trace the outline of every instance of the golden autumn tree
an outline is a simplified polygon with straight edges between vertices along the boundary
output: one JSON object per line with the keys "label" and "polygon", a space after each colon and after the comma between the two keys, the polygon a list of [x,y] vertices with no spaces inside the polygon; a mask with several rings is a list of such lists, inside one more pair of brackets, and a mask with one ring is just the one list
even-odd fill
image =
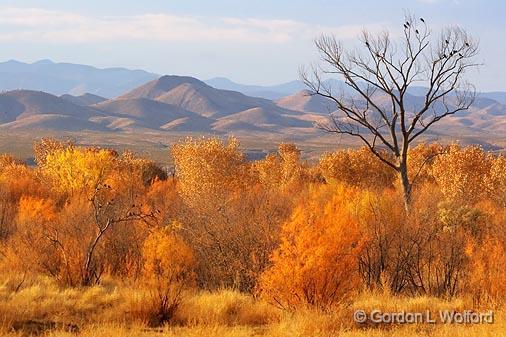
{"label": "golden autumn tree", "polygon": [[493,159],[490,170],[490,174],[485,177],[485,182],[488,194],[492,200],[493,200],[503,207],[506,207],[506,158],[503,154]]}
{"label": "golden autumn tree", "polygon": [[[393,187],[396,178],[395,173],[385,164],[375,156],[366,148],[363,147],[357,150],[350,149],[344,150],[339,150],[331,153],[327,153],[321,156],[318,167],[326,181],[331,182],[340,182],[366,189],[373,189],[380,190],[386,188]],[[387,157],[387,152],[382,154]]]}
{"label": "golden autumn tree", "polygon": [[[279,193],[284,187],[278,188],[262,180],[262,176],[252,164],[246,161],[237,141],[231,138],[227,143],[215,138],[207,139],[187,139],[187,140],[175,145],[172,152],[176,169],[176,184],[183,203],[179,218],[183,228],[182,234],[195,250],[198,262],[196,270],[199,284],[206,288],[232,287],[244,291],[251,291],[254,286],[258,275],[268,263],[268,256],[277,244],[279,224],[286,218],[291,206],[289,199],[294,197],[296,192],[287,195],[288,199],[283,199]],[[281,177],[285,171],[286,183],[291,184],[298,179],[299,155],[298,150],[292,146],[287,146],[281,150],[286,159],[276,158],[276,171],[265,172],[276,175],[278,181],[283,181]],[[287,167],[294,166],[294,170]]]}
{"label": "golden autumn tree", "polygon": [[230,138],[226,144],[217,138],[209,138],[195,139],[189,138],[184,141],[174,145],[172,149],[178,183],[179,192],[187,204],[200,212],[205,212],[211,210],[215,211],[219,207],[224,205],[236,191],[247,186],[247,169],[245,157],[239,150],[239,144],[236,139]]}
{"label": "golden autumn tree", "polygon": [[432,171],[435,179],[445,197],[450,200],[458,202],[472,203],[476,202],[487,195],[486,179],[490,174],[493,161],[493,155],[487,153],[478,146],[473,146],[461,147],[457,145],[452,145],[445,153],[437,157],[433,165]]}
{"label": "golden autumn tree", "polygon": [[277,190],[282,193],[286,192],[290,194],[296,193],[308,185],[314,178],[308,164],[301,159],[301,150],[296,145],[288,143],[283,143],[278,146],[277,152],[267,155],[264,159],[255,161],[252,165],[253,172],[257,177],[260,183],[268,189],[273,190]]}
{"label": "golden autumn tree", "polygon": [[241,196],[246,192],[250,182],[249,167],[243,154],[239,150],[239,143],[231,137],[226,143],[216,138],[207,138],[195,139],[190,138],[173,146],[172,153],[175,165],[177,181],[177,188],[187,210],[181,216],[181,221],[185,229],[185,236],[196,250],[199,263],[197,270],[199,283],[207,287],[232,286],[238,282],[237,278],[244,255],[248,255],[247,241],[248,229],[238,224],[237,219],[245,215],[238,212],[237,206],[241,201]]}
{"label": "golden autumn tree", "polygon": [[106,149],[66,147],[62,149],[57,149],[48,153],[42,168],[43,174],[49,178],[55,188],[62,192],[71,193],[81,191],[89,191],[93,189],[109,175],[113,169],[116,162],[117,156],[113,151]]}
{"label": "golden autumn tree", "polygon": [[422,143],[410,149],[408,153],[408,160],[410,176],[409,176],[414,186],[422,186],[428,183],[434,183],[434,179],[432,171],[432,167],[438,156],[443,155],[448,149],[447,147],[437,143],[428,144]]}
{"label": "golden autumn tree", "polygon": [[74,142],[70,140],[62,141],[57,140],[52,138],[43,138],[33,144],[33,150],[35,157],[35,161],[38,166],[42,166],[46,163],[46,159],[48,155],[56,151],[60,151],[66,149],[71,149],[75,146]]}
{"label": "golden autumn tree", "polygon": [[307,305],[322,308],[327,308],[348,298],[352,292],[360,283],[357,258],[363,246],[364,241],[359,224],[354,217],[354,209],[353,200],[359,192],[351,188],[340,187],[336,188],[324,188],[311,194],[308,200],[296,207],[290,220],[283,226],[281,234],[281,244],[272,255],[272,266],[263,273],[260,279],[258,288],[261,295],[272,303],[284,308],[293,308]]}

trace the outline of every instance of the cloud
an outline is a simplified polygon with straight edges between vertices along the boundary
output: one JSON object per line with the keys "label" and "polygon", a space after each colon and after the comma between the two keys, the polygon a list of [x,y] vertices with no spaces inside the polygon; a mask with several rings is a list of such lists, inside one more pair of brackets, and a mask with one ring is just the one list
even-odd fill
{"label": "cloud", "polygon": [[[0,9],[0,42],[37,42],[64,43],[68,44],[118,41],[122,40],[133,41],[137,40],[199,42],[206,41],[215,42],[220,41],[240,43],[283,43],[292,41],[302,38],[312,38],[324,32],[336,34],[338,38],[347,39],[356,37],[364,27],[356,25],[348,25],[336,27],[328,27],[308,24],[304,22],[289,20],[275,20],[231,18],[207,18],[203,17],[174,15],[165,13],[124,16],[93,16],[64,11],[59,11],[36,8],[25,8],[5,7]],[[365,27],[375,30],[380,29],[378,24]]]}

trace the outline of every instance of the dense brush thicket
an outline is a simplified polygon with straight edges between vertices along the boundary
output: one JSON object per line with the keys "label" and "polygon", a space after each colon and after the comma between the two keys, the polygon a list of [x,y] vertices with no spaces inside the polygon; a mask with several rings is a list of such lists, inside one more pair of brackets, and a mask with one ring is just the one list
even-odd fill
{"label": "dense brush thicket", "polygon": [[410,175],[413,182],[413,200],[408,215],[404,209],[402,196],[395,174],[366,149],[344,150],[324,154],[314,166],[302,160],[300,151],[292,144],[280,144],[278,151],[261,160],[247,161],[236,140],[186,139],[172,147],[176,175],[169,177],[154,163],[127,152],[120,154],[108,149],[78,147],[72,144],[45,139],[34,145],[37,167],[30,168],[7,155],[0,156],[0,261],[2,268],[21,275],[45,274],[66,286],[89,286],[100,283],[104,276],[119,277],[146,285],[151,291],[157,317],[161,321],[169,319],[186,288],[197,287],[203,289],[233,288],[258,295],[283,308],[293,308],[307,305],[324,308],[347,300],[361,289],[385,289],[394,294],[450,297],[462,294],[472,296],[475,301],[498,300],[505,294],[506,232],[506,158],[488,153],[475,146],[428,144],[414,147],[409,154]]}

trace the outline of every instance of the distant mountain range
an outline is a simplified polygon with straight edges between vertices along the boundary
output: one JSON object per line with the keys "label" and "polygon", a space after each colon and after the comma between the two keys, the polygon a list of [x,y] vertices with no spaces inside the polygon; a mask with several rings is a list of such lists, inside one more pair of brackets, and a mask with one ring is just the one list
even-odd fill
{"label": "distant mountain range", "polygon": [[[25,63],[14,60],[10,60],[6,62],[0,62],[0,91],[22,90],[23,89],[47,92],[57,96],[67,94],[78,96],[89,94],[100,96],[109,99],[123,94],[149,81],[159,78],[161,75],[140,70],[132,70],[124,68],[108,68],[102,69],[87,65],[67,63],[56,63],[50,60],[42,60],[32,63]],[[249,96],[275,100],[295,94],[307,88],[301,81],[297,80],[279,84],[262,86],[236,83],[224,77],[217,77],[202,81],[213,88],[240,92]],[[506,92],[495,91],[493,92],[484,92],[479,95],[483,98],[489,98],[506,105]],[[342,81],[331,79],[326,81],[333,89],[347,89]],[[425,89],[421,87],[415,87],[409,92],[414,95],[419,95]]]}
{"label": "distant mountain range", "polygon": [[[124,69],[101,69],[85,66],[53,63],[49,61],[43,61],[28,65],[13,61],[0,64],[0,85],[7,83],[19,83],[20,89],[5,91],[0,94],[0,130],[35,130],[78,131],[82,130],[105,131],[170,131],[227,134],[251,133],[269,135],[317,135],[320,131],[314,128],[314,123],[323,121],[336,107],[331,101],[318,96],[310,96],[299,81],[268,87],[240,85],[223,78],[203,81],[187,76],[159,76],[141,71],[132,71]],[[497,135],[506,134],[506,93],[496,92],[480,96],[470,110],[442,120],[433,130],[435,135],[481,133]],[[418,96],[418,89],[414,88],[406,98],[408,105],[415,107],[421,104],[422,97]],[[89,92],[75,91],[77,87],[90,89]],[[341,86],[342,82],[334,80],[329,84]],[[67,84],[58,83],[61,78],[67,78]],[[27,68],[32,70],[31,77],[24,72]],[[65,85],[74,89],[65,90]],[[31,87],[38,83],[39,87]]]}
{"label": "distant mountain range", "polygon": [[131,70],[123,68],[117,68],[99,69],[91,66],[66,63],[55,63],[49,60],[43,60],[29,64],[13,60],[0,63],[0,90],[5,91],[24,89],[42,91],[56,95],[68,94],[77,95],[88,93],[109,98],[117,96],[137,86],[159,77],[159,75],[154,74],[141,70]]}

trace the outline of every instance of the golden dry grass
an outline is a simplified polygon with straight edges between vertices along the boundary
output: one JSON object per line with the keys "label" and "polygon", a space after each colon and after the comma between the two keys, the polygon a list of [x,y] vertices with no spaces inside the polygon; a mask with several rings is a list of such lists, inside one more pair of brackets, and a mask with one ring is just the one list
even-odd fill
{"label": "golden dry grass", "polygon": [[75,336],[90,337],[101,336],[147,337],[151,336],[188,337],[204,336],[209,337],[325,337],[336,336],[359,337],[379,336],[408,337],[414,336],[459,337],[506,336],[506,310],[497,307],[495,311],[495,322],[491,324],[462,325],[426,324],[367,326],[359,326],[351,320],[354,310],[361,309],[368,312],[376,308],[384,312],[415,311],[463,310],[467,309],[486,310],[486,306],[475,308],[465,299],[444,300],[428,297],[404,298],[382,293],[361,293],[350,305],[337,307],[326,313],[305,309],[290,313],[281,311],[260,300],[255,299],[248,295],[229,290],[188,294],[176,315],[173,325],[157,329],[147,329],[141,313],[148,305],[148,291],[108,280],[103,285],[84,289],[69,289],[61,288],[48,278],[37,278],[26,282],[15,292],[19,283],[13,280],[0,282],[0,336],[28,336],[27,331],[11,331],[13,323],[23,321],[73,323],[79,326],[79,333],[52,330],[44,331],[43,336],[60,337]]}

